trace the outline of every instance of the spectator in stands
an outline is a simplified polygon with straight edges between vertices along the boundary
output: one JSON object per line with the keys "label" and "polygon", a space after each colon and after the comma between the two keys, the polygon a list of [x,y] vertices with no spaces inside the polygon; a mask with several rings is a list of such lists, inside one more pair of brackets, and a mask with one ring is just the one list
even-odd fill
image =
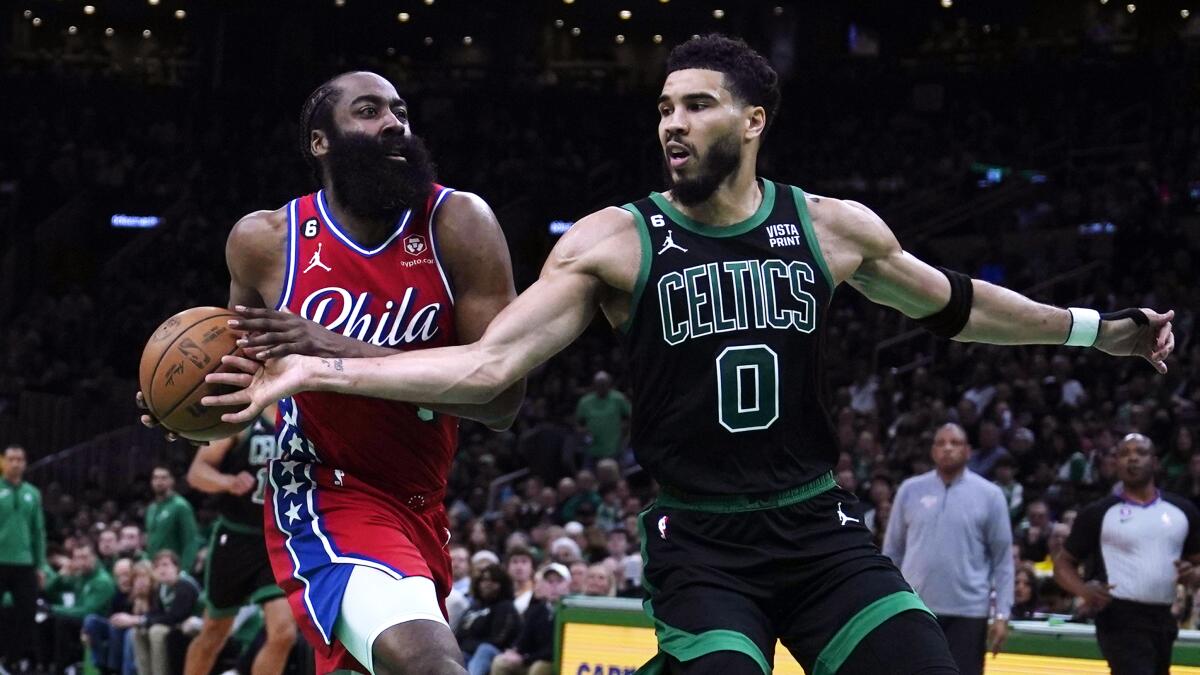
{"label": "spectator in stands", "polygon": [[583,588],[583,594],[591,596],[615,597],[617,588],[616,578],[609,566],[601,562],[593,564],[587,567]]}
{"label": "spectator in stands", "polygon": [[455,635],[463,652],[469,675],[486,675],[490,670],[493,659],[514,644],[519,632],[521,619],[514,606],[512,580],[499,564],[491,564],[481,570],[473,582],[470,607],[463,615]]}
{"label": "spectator in stands", "polygon": [[[1130,433],[1118,444],[1118,470],[1123,489],[1117,494],[1108,495],[1082,509],[1060,553],[1054,561],[1054,577],[1061,588],[1081,599],[1087,613],[1094,614],[1098,644],[1114,675],[1169,672],[1173,645],[1179,629],[1170,611],[1178,583],[1194,590],[1200,583],[1200,511],[1189,501],[1173,493],[1158,490],[1155,480],[1158,464],[1153,442],[1141,433]],[[1086,582],[1079,572],[1079,564],[1088,562],[1093,576]]]}
{"label": "spectator in stands", "polygon": [[1036,500],[1028,504],[1025,514],[1025,520],[1019,525],[1017,541],[1022,547],[1021,560],[1036,561],[1044,560],[1048,551],[1048,540],[1052,525],[1049,509],[1045,501]]}
{"label": "spectator in stands", "polygon": [[168,637],[187,619],[193,615],[198,603],[200,591],[195,581],[181,573],[180,558],[172,549],[162,549],[152,557],[153,573],[158,589],[149,611],[142,615],[126,614],[114,615],[111,620],[116,627],[135,627],[134,636],[135,656],[139,675],[172,675],[177,669],[172,667],[175,663],[182,664],[182,653],[172,655],[168,647]]}
{"label": "spectator in stands", "polygon": [[[926,605],[934,612],[947,638],[953,656],[962,675],[982,675],[987,648],[998,654],[1007,636],[1007,624],[1013,602],[1012,528],[1002,491],[995,485],[967,468],[971,450],[965,430],[952,422],[937,429],[931,451],[936,470],[909,479],[900,485],[889,521],[883,553],[891,557]],[[993,589],[995,593],[995,613],[990,629],[988,621]]]}
{"label": "spectator in stands", "polygon": [[604,371],[599,371],[594,374],[592,391],[580,398],[576,407],[576,419],[587,441],[583,467],[589,469],[595,466],[597,461],[604,458],[618,458],[625,445],[625,439],[627,432],[627,422],[631,413],[631,406],[625,395],[614,389],[611,375]]}
{"label": "spectator in stands", "polygon": [[521,546],[508,549],[505,564],[505,568],[512,582],[513,588],[513,604],[518,613],[523,616],[528,608],[533,598],[534,592],[534,563],[533,556],[529,549]]}
{"label": "spectator in stands", "polygon": [[170,550],[176,553],[182,570],[192,570],[200,541],[194,512],[190,503],[174,491],[175,478],[166,466],[156,466],[152,472],[151,479],[154,501],[146,511],[146,555],[154,559],[161,550]]}
{"label": "spectator in stands", "polygon": [[994,482],[1001,490],[1004,495],[1010,519],[1016,519],[1022,511],[1024,496],[1024,487],[1015,479],[1016,463],[1011,455],[1005,454],[998,458],[994,467]]}
{"label": "spectator in stands", "polygon": [[555,632],[555,615],[557,603],[567,592],[572,577],[567,568],[557,563],[549,563],[537,571],[534,599],[524,616],[521,630],[513,647],[498,655],[492,663],[491,675],[552,675],[553,671]]}
{"label": "spectator in stands", "polygon": [[1000,430],[996,423],[990,420],[982,420],[979,425],[979,447],[973,450],[968,465],[969,470],[990,480],[994,478],[993,474],[995,466],[1000,459],[1008,456],[1008,451],[1000,443]]}
{"label": "spectator in stands", "polygon": [[107,528],[100,531],[97,537],[97,550],[100,563],[112,574],[114,565],[121,556],[119,550],[119,542],[118,533],[114,530]]}
{"label": "spectator in stands", "polygon": [[1047,555],[1045,559],[1034,563],[1033,567],[1038,576],[1051,576],[1054,572],[1054,561],[1060,553],[1071,532],[1071,525],[1064,522],[1052,524],[1050,535],[1047,540]]}
{"label": "spectator in stands", "polygon": [[144,545],[141,528],[138,525],[130,523],[122,526],[119,532],[118,551],[120,556],[127,557],[137,560],[144,558]]}
{"label": "spectator in stands", "polygon": [[[114,675],[122,671],[124,660],[125,633],[129,629],[113,626],[108,615],[98,614],[89,614],[84,618],[83,631],[86,642],[89,645],[94,665],[104,675]],[[111,612],[116,613],[132,613],[133,561],[129,558],[119,558],[113,564],[111,572],[116,586],[116,591],[111,604]]]}
{"label": "spectator in stands", "polygon": [[569,577],[568,593],[572,595],[580,595],[584,594],[585,584],[589,566],[586,562],[576,559],[571,562],[567,565],[570,573]]}
{"label": "spectator in stands", "polygon": [[471,562],[470,553],[467,547],[460,543],[452,543],[449,548],[453,585],[453,589],[459,592],[465,597],[469,593],[471,581]]}
{"label": "spectator in stands", "polygon": [[1012,612],[1012,620],[1030,620],[1036,612],[1040,611],[1038,603],[1038,576],[1029,563],[1022,563],[1016,570],[1014,577],[1014,602]]}
{"label": "spectator in stands", "polygon": [[25,449],[18,445],[10,445],[3,452],[3,478],[0,482],[0,598],[11,592],[12,608],[0,608],[0,616],[7,627],[0,651],[0,668],[27,669],[31,662],[38,588],[45,580],[43,569],[46,565],[46,535],[40,490],[23,480],[27,462]]}
{"label": "spectator in stands", "polygon": [[56,580],[66,589],[63,603],[51,605],[50,612],[53,628],[53,652],[52,663],[57,673],[69,666],[78,663],[82,655],[80,635],[85,617],[91,614],[108,614],[117,589],[112,576],[99,564],[92,544],[85,539],[73,547],[69,574]]}

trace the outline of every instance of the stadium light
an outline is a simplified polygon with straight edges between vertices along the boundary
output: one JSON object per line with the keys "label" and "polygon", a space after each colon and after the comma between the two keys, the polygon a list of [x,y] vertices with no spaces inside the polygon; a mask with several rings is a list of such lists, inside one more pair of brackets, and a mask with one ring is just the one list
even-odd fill
{"label": "stadium light", "polygon": [[621,20],[629,20],[632,16],[632,12],[629,10],[620,10],[618,15]]}
{"label": "stadium light", "polygon": [[948,9],[952,7],[953,5],[953,0],[941,0],[941,3],[940,3],[942,7]]}
{"label": "stadium light", "polygon": [[464,46],[471,46],[473,43],[473,39],[470,35],[462,37],[462,42]]}
{"label": "stadium light", "polygon": [[1187,9],[1182,9],[1181,8],[1180,13],[1181,18],[1186,19],[1188,19],[1190,15],[1190,11]]}
{"label": "stadium light", "polygon": [[556,19],[554,22],[554,26],[559,29],[563,28],[565,24],[564,20],[560,19]]}
{"label": "stadium light", "polygon": [[1126,9],[1128,13],[1132,14],[1137,11],[1135,10],[1137,9],[1135,4],[1131,3],[1126,5]]}
{"label": "stadium light", "polygon": [[76,35],[78,31],[77,27],[73,25],[72,25],[68,27],[68,34],[71,35]]}
{"label": "stadium light", "polygon": [[111,37],[115,34],[115,30],[111,27],[107,27],[104,32],[105,36],[107,37]]}
{"label": "stadium light", "polygon": [[663,41],[663,36],[660,34],[655,34],[653,37],[653,42],[656,44],[661,44]]}
{"label": "stadium light", "polygon": [[186,11],[182,9],[177,9],[174,13],[175,18],[179,20],[183,20],[186,16]]}
{"label": "stadium light", "polygon": [[85,5],[83,8],[83,12],[87,15],[93,15],[96,10],[95,6],[91,5]]}
{"label": "stadium light", "polygon": [[615,42],[618,44],[624,44],[625,40],[625,35],[621,34],[617,34],[615,37]]}
{"label": "stadium light", "polygon": [[426,36],[423,40],[423,44],[427,47],[432,45],[434,41],[433,37],[431,36]]}
{"label": "stadium light", "polygon": [[718,19],[718,20],[724,18],[726,12],[722,9],[714,9],[712,13],[713,18]]}
{"label": "stadium light", "polygon": [[148,4],[152,6],[156,6],[160,4],[160,0],[148,0]]}
{"label": "stadium light", "polygon": [[27,9],[23,11],[23,16],[25,19],[29,19],[33,17],[33,13],[32,10]]}
{"label": "stadium light", "polygon": [[42,19],[38,17],[34,17],[32,20],[32,25],[35,27],[40,27],[42,24]]}
{"label": "stadium light", "polygon": [[402,23],[406,23],[410,20],[411,16],[408,12],[400,12],[397,16],[398,21]]}
{"label": "stadium light", "polygon": [[579,36],[581,33],[581,29],[578,27],[573,27],[571,30],[571,34],[574,36]]}

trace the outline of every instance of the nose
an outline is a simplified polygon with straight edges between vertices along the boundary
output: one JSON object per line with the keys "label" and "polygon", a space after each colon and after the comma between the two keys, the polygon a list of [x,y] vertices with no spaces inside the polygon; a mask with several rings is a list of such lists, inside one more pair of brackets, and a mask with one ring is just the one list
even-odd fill
{"label": "nose", "polygon": [[672,113],[663,119],[662,126],[667,138],[670,139],[675,136],[685,135],[688,130],[687,120],[684,109],[676,107]]}
{"label": "nose", "polygon": [[389,110],[384,114],[380,131],[381,135],[389,133],[398,133],[402,135],[407,134],[407,125],[395,115],[395,113]]}

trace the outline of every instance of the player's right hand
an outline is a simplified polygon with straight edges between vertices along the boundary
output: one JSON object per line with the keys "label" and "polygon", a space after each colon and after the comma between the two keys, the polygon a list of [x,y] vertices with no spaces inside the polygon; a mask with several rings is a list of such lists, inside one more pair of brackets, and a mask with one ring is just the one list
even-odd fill
{"label": "player's right hand", "polygon": [[257,481],[255,477],[248,472],[243,471],[234,476],[234,480],[229,490],[230,494],[237,496],[243,496],[254,490],[257,485]]}

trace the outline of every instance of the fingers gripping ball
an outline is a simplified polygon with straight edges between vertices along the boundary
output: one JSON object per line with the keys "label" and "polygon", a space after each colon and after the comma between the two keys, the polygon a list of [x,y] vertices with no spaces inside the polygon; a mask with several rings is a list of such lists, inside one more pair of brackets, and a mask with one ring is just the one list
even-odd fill
{"label": "fingers gripping ball", "polygon": [[169,318],[154,331],[143,350],[139,370],[139,383],[149,412],[166,428],[182,437],[197,441],[209,441],[229,436],[243,429],[247,424],[233,424],[221,421],[222,413],[234,412],[236,408],[209,408],[199,403],[204,396],[224,394],[234,389],[227,385],[206,383],[204,378],[208,373],[228,370],[221,364],[221,356],[238,352],[236,340],[241,336],[226,323],[238,316],[226,309],[214,307],[196,307],[179,313]]}

